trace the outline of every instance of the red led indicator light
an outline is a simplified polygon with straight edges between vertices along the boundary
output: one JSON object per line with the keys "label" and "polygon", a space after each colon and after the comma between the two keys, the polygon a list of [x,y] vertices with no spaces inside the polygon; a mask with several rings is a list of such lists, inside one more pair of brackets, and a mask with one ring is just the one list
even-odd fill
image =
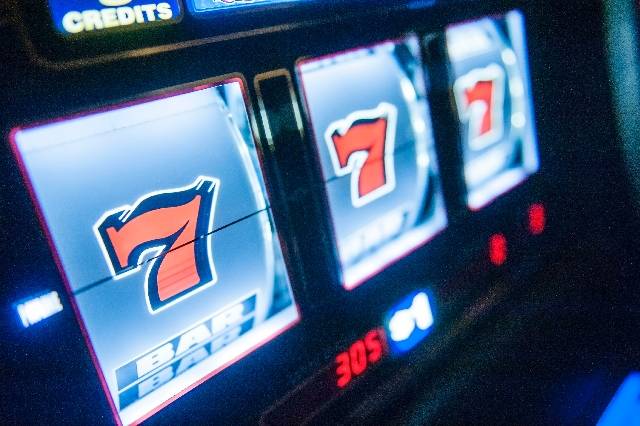
{"label": "red led indicator light", "polygon": [[492,235],[489,240],[489,258],[492,264],[499,266],[503,265],[506,262],[508,250],[507,249],[507,241],[505,236],[501,233]]}
{"label": "red led indicator light", "polygon": [[528,214],[528,224],[529,232],[533,235],[539,235],[543,233],[545,229],[546,223],[546,212],[545,208],[543,204],[534,204],[529,207]]}

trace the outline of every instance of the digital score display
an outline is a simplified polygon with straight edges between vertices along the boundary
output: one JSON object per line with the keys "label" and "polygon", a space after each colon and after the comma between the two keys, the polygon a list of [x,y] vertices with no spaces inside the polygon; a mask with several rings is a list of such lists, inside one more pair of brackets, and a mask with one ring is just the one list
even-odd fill
{"label": "digital score display", "polygon": [[353,379],[361,375],[372,366],[378,363],[387,351],[384,335],[382,329],[374,329],[369,332],[361,339],[357,340],[350,346],[348,350],[337,355],[335,373],[337,377],[336,384],[339,388],[345,388],[351,383]]}
{"label": "digital score display", "polygon": [[241,80],[233,79],[100,111],[26,128],[15,129],[12,133],[13,146],[42,217],[51,244],[107,392],[121,423],[136,423],[293,325],[299,318],[270,209],[246,109]]}
{"label": "digital score display", "polygon": [[440,183],[418,42],[416,36],[401,40],[387,42],[374,46],[303,61],[298,64],[298,74],[321,168],[340,263],[342,267],[342,284],[347,289],[354,288],[385,267],[425,243],[446,227],[447,221]]}
{"label": "digital score display", "polygon": [[389,352],[384,327],[371,329],[363,336],[357,339],[341,353],[337,354],[333,362],[320,369],[262,415],[260,424],[277,426],[281,425],[313,423],[313,418],[351,388],[357,381],[384,361]]}
{"label": "digital score display", "polygon": [[523,181],[538,170],[539,165],[525,43],[523,16],[520,12],[513,11],[500,18],[488,18],[448,27],[446,34],[450,61],[454,76],[453,90],[460,122],[462,150],[464,161],[464,174],[467,190],[467,204],[473,211],[481,208]]}
{"label": "digital score display", "polygon": [[[370,330],[355,340],[341,352],[336,355],[332,363],[320,369],[262,415],[261,424],[272,425],[317,423],[315,417],[324,410],[330,409],[331,404],[343,395],[356,387],[356,383],[388,359],[390,354],[396,357],[405,355],[425,341],[433,329],[435,324],[432,298],[427,290],[416,290],[395,303],[386,313],[382,326]],[[377,385],[374,378],[372,385]]]}

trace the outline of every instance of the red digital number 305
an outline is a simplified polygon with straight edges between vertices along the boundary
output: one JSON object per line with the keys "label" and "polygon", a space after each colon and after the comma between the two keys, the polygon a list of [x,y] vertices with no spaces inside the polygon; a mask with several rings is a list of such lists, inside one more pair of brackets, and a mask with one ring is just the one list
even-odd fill
{"label": "red digital number 305", "polygon": [[368,332],[363,338],[356,341],[352,344],[348,350],[337,355],[336,360],[336,369],[337,381],[336,383],[339,388],[344,388],[356,377],[362,374],[372,365],[380,361],[385,352],[384,338],[381,331],[377,329]]}

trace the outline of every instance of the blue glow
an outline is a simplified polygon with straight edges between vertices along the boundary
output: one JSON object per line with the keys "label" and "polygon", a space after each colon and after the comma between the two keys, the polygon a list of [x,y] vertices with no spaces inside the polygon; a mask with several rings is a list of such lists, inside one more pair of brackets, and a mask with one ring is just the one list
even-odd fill
{"label": "blue glow", "polygon": [[198,14],[210,12],[215,12],[232,9],[254,6],[262,6],[286,3],[295,3],[308,2],[311,0],[187,0],[187,4],[190,11],[194,14]]}
{"label": "blue glow", "polygon": [[402,354],[412,349],[428,336],[434,323],[434,318],[429,295],[424,291],[418,291],[405,298],[394,306],[388,313],[385,323],[385,327],[387,332],[389,346],[392,352],[396,354]]}
{"label": "blue glow", "polygon": [[63,310],[63,306],[57,291],[52,291],[45,294],[31,298],[15,305],[16,310],[22,325],[27,328],[42,321]]}
{"label": "blue glow", "polygon": [[640,372],[634,372],[628,375],[610,402],[597,424],[599,426],[640,426]]}

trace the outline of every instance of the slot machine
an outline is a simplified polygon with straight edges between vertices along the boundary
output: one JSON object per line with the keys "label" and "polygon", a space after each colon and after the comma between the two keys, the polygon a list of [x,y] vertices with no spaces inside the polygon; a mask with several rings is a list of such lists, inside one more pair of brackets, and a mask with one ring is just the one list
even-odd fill
{"label": "slot machine", "polygon": [[[631,274],[631,260],[618,269],[602,259],[632,259],[633,206],[607,87],[565,71],[567,60],[599,77],[607,75],[606,51],[595,46],[589,25],[602,22],[600,11],[546,2],[449,1],[189,0],[28,0],[0,5],[2,72],[0,107],[2,207],[0,295],[2,302],[2,417],[9,423],[168,424],[338,424],[423,423],[502,419],[567,419],[561,411],[541,411],[547,400],[536,394],[527,412],[478,392],[470,378],[482,373],[506,393],[498,372],[477,370],[509,352],[499,344],[531,332],[503,329],[520,321],[535,329],[531,306],[548,305],[553,315],[563,310],[549,301],[583,287],[586,294],[595,287],[586,276],[614,283]],[[580,418],[591,419],[601,414],[617,376],[610,378],[598,402],[575,411]],[[615,313],[601,313],[595,296],[581,301],[585,317],[597,315],[603,328]],[[573,316],[557,327],[575,331],[572,349],[587,338]],[[542,342],[561,341],[549,324],[541,328]],[[611,284],[612,306],[621,306],[627,294]],[[520,347],[524,365],[535,365],[532,353]],[[460,408],[458,417],[445,413],[449,404]],[[513,377],[529,380],[533,367]],[[575,54],[575,46],[589,46],[588,54]],[[612,231],[610,217],[621,225]],[[560,397],[568,405],[573,393]],[[549,378],[544,389],[558,385]]]}

